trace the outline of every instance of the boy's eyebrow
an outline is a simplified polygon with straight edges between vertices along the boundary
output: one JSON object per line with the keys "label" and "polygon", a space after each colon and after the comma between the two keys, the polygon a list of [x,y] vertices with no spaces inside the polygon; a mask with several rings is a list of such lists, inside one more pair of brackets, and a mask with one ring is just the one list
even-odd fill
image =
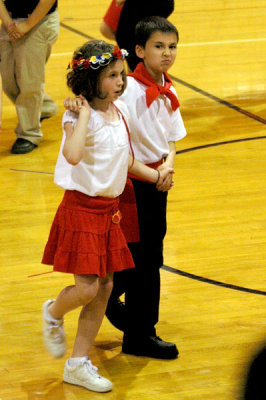
{"label": "boy's eyebrow", "polygon": [[[157,41],[153,42],[156,44],[165,44],[165,42]],[[171,42],[170,45],[177,44],[177,41],[173,41],[175,42]]]}

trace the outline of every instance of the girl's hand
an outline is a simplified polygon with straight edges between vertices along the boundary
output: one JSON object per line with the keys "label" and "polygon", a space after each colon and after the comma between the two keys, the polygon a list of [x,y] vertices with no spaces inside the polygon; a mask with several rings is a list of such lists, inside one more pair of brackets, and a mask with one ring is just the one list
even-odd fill
{"label": "girl's hand", "polygon": [[116,6],[120,6],[125,3],[126,0],[116,0]]}
{"label": "girl's hand", "polygon": [[64,100],[64,107],[68,110],[77,113],[78,115],[83,107],[84,107],[90,110],[90,108],[89,104],[85,98],[81,95],[78,97],[70,99],[69,97]]}
{"label": "girl's hand", "polygon": [[170,190],[173,186],[174,184],[173,179],[174,169],[169,167],[165,167],[163,163],[158,169],[160,172],[160,179],[156,186],[159,191],[166,191]]}

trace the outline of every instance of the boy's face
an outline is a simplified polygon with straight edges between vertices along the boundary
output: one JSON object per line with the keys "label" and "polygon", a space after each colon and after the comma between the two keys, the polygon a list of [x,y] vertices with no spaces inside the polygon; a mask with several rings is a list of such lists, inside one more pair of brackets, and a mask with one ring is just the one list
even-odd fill
{"label": "boy's face", "polygon": [[154,78],[155,77],[161,76],[163,72],[166,72],[173,64],[175,60],[177,52],[177,37],[175,33],[171,32],[165,32],[155,31],[147,41],[145,47],[137,45],[136,48],[136,53],[139,58],[143,59],[145,66]]}

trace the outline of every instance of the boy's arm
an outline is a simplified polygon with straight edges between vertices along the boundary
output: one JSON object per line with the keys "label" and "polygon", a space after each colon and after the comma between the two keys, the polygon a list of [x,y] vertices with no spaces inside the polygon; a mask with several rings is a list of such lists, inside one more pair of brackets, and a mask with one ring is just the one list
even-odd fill
{"label": "boy's arm", "polygon": [[8,34],[14,38],[16,39],[21,37],[29,31],[36,25],[41,21],[41,20],[48,12],[54,4],[56,0],[40,0],[34,10],[24,22],[18,23],[15,21],[9,26],[8,30]]}

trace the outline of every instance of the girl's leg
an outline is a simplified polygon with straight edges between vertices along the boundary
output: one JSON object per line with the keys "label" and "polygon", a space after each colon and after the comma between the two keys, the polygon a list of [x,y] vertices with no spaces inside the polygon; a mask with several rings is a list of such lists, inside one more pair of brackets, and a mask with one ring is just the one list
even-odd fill
{"label": "girl's leg", "polygon": [[[101,325],[105,312],[108,300],[110,296],[112,289],[113,274],[107,274],[106,277],[97,280],[98,290],[97,294],[88,304],[84,305],[82,309],[79,317],[78,328],[73,350],[72,357],[77,357],[88,356],[91,348],[93,344]],[[84,281],[80,282],[80,276],[75,277],[77,287],[80,287],[80,283],[84,284]]]}
{"label": "girl's leg", "polygon": [[63,289],[60,293],[55,301],[49,308],[49,313],[53,319],[62,319],[66,313],[79,307],[84,306],[90,302],[96,295],[98,291],[98,277],[95,275],[74,275],[75,285],[69,286]]}
{"label": "girl's leg", "polygon": [[[104,378],[97,373],[97,368],[93,366],[88,356],[93,343],[101,325],[106,308],[107,302],[112,289],[112,276],[111,274],[97,280],[98,288],[97,294],[89,304],[84,305],[81,311],[79,319],[78,328],[73,350],[72,357],[66,361],[64,372],[63,380],[68,383],[82,386],[90,390],[98,392],[106,392],[112,390],[113,385],[108,379]],[[80,281],[80,277],[75,277],[77,287],[85,284],[84,280]]]}
{"label": "girl's leg", "polygon": [[84,306],[90,302],[96,295],[98,291],[98,277],[94,275],[84,275],[80,276],[74,276],[76,285],[67,287],[61,291],[56,300],[49,300],[44,303],[43,308],[43,334],[45,346],[51,355],[57,358],[61,357],[66,353],[65,334],[63,328],[63,318],[66,313],[80,306]]}

